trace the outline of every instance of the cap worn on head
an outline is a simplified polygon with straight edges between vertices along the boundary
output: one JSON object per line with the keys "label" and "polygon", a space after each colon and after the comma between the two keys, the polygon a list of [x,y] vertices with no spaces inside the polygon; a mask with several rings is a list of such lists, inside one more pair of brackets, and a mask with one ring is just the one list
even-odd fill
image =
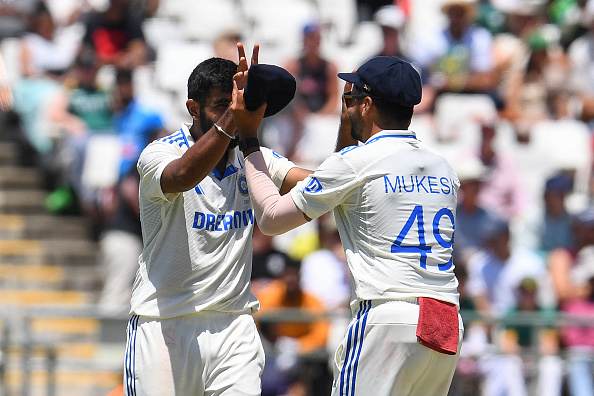
{"label": "cap worn on head", "polygon": [[572,182],[571,177],[565,174],[561,173],[553,176],[548,179],[545,184],[545,192],[555,192],[566,193],[572,190]]}
{"label": "cap worn on head", "polygon": [[296,89],[296,80],[289,72],[279,66],[263,64],[256,64],[249,68],[247,84],[244,90],[244,98],[247,110],[253,111],[259,108],[262,104],[267,103],[264,117],[268,117],[277,113],[289,104],[295,95]]}
{"label": "cap worn on head", "polygon": [[481,225],[478,231],[478,235],[482,241],[488,241],[492,239],[497,238],[504,235],[509,235],[509,225],[508,221],[496,215],[491,213],[485,221]]}
{"label": "cap worn on head", "polygon": [[376,13],[374,17],[375,22],[382,27],[387,27],[396,30],[400,30],[404,25],[405,21],[405,17],[404,13],[398,6],[392,5],[388,5],[380,8]]}
{"label": "cap worn on head", "polygon": [[447,0],[443,3],[442,8],[441,7],[442,12],[447,13],[450,8],[455,6],[459,6],[467,8],[469,10],[474,10],[474,8],[477,4],[477,0]]}
{"label": "cap worn on head", "polygon": [[460,181],[460,182],[479,181],[484,180],[487,173],[487,168],[479,158],[475,156],[470,156],[472,157],[464,158],[454,164],[454,169]]}
{"label": "cap worn on head", "polygon": [[411,64],[397,57],[378,56],[369,60],[352,73],[338,73],[338,77],[346,81],[354,84],[370,96],[384,99],[390,102],[394,103],[407,107],[413,107],[421,102],[422,86],[420,76]]}

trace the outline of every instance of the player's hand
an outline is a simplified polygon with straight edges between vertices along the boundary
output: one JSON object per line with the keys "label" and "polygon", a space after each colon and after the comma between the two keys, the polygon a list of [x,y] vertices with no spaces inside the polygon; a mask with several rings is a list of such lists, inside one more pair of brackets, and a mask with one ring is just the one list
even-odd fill
{"label": "player's hand", "polygon": [[[247,58],[245,53],[245,49],[242,43],[237,43],[239,61],[237,70],[238,74],[241,73],[241,76],[237,80],[238,86],[240,90],[246,86],[247,82],[247,75],[249,68],[247,61]],[[252,53],[251,61],[250,62],[250,66],[253,65],[258,64],[259,50],[259,44],[255,44]]]}
{"label": "player's hand", "polygon": [[239,138],[241,139],[250,138],[257,138],[258,129],[263,118],[266,107],[266,102],[256,110],[252,111],[247,110],[243,94],[243,89],[239,89],[238,84],[238,80],[242,78],[242,73],[240,72],[235,75],[233,83],[234,87],[232,97],[232,102],[230,108],[232,112]]}
{"label": "player's hand", "polygon": [[348,92],[352,91],[353,87],[353,83],[349,82],[345,82],[345,84],[343,90],[343,96],[341,96],[342,106],[342,114],[346,114],[347,107],[344,99],[344,95],[347,91]]}

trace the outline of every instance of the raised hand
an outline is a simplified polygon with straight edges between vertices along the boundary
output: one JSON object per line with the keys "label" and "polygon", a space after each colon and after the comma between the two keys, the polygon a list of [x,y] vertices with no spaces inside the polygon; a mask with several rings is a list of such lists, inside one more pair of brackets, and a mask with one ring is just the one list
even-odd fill
{"label": "raised hand", "polygon": [[[247,82],[247,75],[249,68],[245,52],[245,49],[242,43],[237,43],[238,51],[238,55],[239,59],[237,71],[239,76],[236,75],[236,79],[238,86],[240,90],[246,86]],[[258,64],[259,48],[259,44],[255,44],[253,48],[251,60],[250,65]]]}
{"label": "raised hand", "polygon": [[246,109],[245,101],[243,95],[243,89],[239,89],[238,82],[241,77],[242,72],[238,72],[234,77],[234,87],[232,97],[232,102],[230,108],[232,112],[238,134],[240,139],[249,138],[257,138],[257,134],[259,126],[263,118],[266,107],[266,102],[261,107],[254,111],[250,111]]}

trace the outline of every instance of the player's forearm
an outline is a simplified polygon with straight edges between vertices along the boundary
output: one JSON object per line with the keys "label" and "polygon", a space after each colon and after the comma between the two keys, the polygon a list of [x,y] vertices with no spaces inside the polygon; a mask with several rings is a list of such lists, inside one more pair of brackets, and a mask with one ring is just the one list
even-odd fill
{"label": "player's forearm", "polygon": [[[227,136],[218,131],[213,127],[206,133],[180,158],[170,163],[164,170],[161,182],[163,191],[167,193],[183,192],[195,187],[201,181],[213,170],[226,151],[230,140]],[[227,112],[217,121],[217,125],[230,134],[234,133],[235,127],[231,114]]]}
{"label": "player's forearm", "polygon": [[271,179],[261,152],[256,150],[245,158],[245,166],[248,185],[258,225],[260,229],[264,234],[271,235],[278,235],[297,227],[307,222],[303,212],[296,207],[290,194],[281,196]]}

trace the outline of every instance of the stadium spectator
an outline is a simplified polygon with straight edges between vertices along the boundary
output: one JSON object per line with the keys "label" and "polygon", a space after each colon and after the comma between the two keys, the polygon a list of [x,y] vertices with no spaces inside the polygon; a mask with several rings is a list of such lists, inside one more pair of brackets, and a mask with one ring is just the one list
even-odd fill
{"label": "stadium spectator", "polygon": [[[324,305],[314,296],[304,291],[301,286],[300,277],[300,263],[296,261],[289,261],[280,276],[262,289],[256,295],[262,307],[255,317],[258,322],[263,337],[272,344],[274,350],[267,353],[267,360],[262,377],[262,395],[283,395],[291,387],[303,386],[303,379],[294,375],[300,372],[303,361],[309,355],[325,351],[329,330],[329,324],[327,320],[323,319],[284,321],[277,321],[273,323],[263,323],[257,319],[268,314],[279,313],[284,309],[302,309],[304,314],[317,315],[325,313]],[[323,367],[327,367],[324,359]]]}
{"label": "stadium spectator", "polygon": [[460,181],[460,189],[458,195],[458,203],[456,211],[456,236],[454,244],[457,257],[461,260],[459,263],[464,266],[469,257],[481,249],[481,242],[479,234],[476,231],[490,218],[489,213],[484,207],[480,206],[478,199],[483,181],[487,173],[487,169],[480,159],[475,156],[471,155],[453,164]]}
{"label": "stadium spectator", "polygon": [[336,81],[337,67],[334,62],[325,58],[321,53],[322,25],[316,21],[304,26],[302,34],[302,50],[298,57],[288,60],[285,65],[286,70],[295,76],[297,83],[297,91],[291,105],[287,110],[290,114],[293,131],[289,136],[290,141],[285,152],[287,157],[294,158],[296,154],[297,144],[304,133],[303,129],[308,115],[312,114],[333,115],[338,113],[340,100],[338,86]]}
{"label": "stadium spectator", "polygon": [[62,81],[75,59],[79,43],[73,40],[67,41],[56,39],[56,26],[53,18],[45,3],[40,2],[29,16],[30,22],[30,32],[23,37],[21,48],[21,69],[24,77],[35,77],[44,76],[56,79]]}
{"label": "stadium spectator", "polygon": [[567,51],[571,64],[571,86],[573,95],[567,100],[566,107],[566,114],[571,117],[583,120],[591,125],[594,118],[594,73],[592,73],[594,65],[594,53],[591,49],[594,42],[594,0],[588,0],[588,1],[583,11],[582,22],[587,28],[587,32],[572,42]]}
{"label": "stadium spectator", "polygon": [[85,17],[85,33],[83,39],[83,48],[90,48],[95,51],[102,65],[113,65],[119,68],[133,68],[147,63],[149,53],[142,29],[142,20],[131,4],[132,0],[110,0],[106,11],[94,11]]}
{"label": "stadium spectator", "polygon": [[278,279],[290,262],[294,261],[288,254],[276,248],[274,244],[274,237],[262,233],[256,223],[252,236],[253,254],[252,262],[251,283],[252,292],[257,295],[260,290],[273,280]]}
{"label": "stadium spectator", "polygon": [[[412,57],[422,68],[427,77],[425,85],[434,90],[434,99],[441,93],[446,92],[469,93],[481,93],[490,95],[497,102],[495,91],[495,66],[493,58],[493,45],[491,32],[475,24],[474,19],[476,15],[477,0],[446,0],[443,4],[441,9],[448,21],[447,27],[433,34],[427,34],[412,47]],[[428,88],[423,93],[429,92]]]}
{"label": "stadium spectator", "polygon": [[594,311],[594,211],[593,206],[588,206],[577,214],[574,218],[574,230],[577,242],[575,246],[569,246],[555,250],[551,254],[549,261],[549,268],[559,303],[560,311],[574,321],[578,322],[562,328],[562,343],[567,353],[567,365],[568,385],[571,396],[580,396],[591,395],[593,387],[592,366],[594,362],[594,327],[591,323],[579,324],[580,319],[591,318]]}
{"label": "stadium spectator", "polygon": [[527,207],[531,204],[531,197],[522,182],[516,160],[506,152],[498,151],[495,141],[498,133],[499,120],[485,120],[480,123],[480,139],[478,155],[487,170],[479,196],[479,204],[483,207],[508,220],[514,222],[523,216]]}

